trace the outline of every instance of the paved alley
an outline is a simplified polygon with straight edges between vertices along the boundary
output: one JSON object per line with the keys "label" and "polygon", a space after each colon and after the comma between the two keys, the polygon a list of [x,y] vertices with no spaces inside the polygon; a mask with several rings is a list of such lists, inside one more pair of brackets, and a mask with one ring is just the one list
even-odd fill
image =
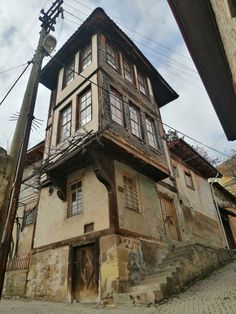
{"label": "paved alley", "polygon": [[72,314],[91,314],[95,313],[102,314],[108,313],[115,314],[125,313],[134,314],[151,314],[155,313],[172,314],[219,314],[236,314],[236,260],[223,268],[213,273],[207,278],[196,283],[189,289],[180,295],[171,299],[167,302],[160,305],[144,306],[135,306],[131,305],[119,306],[114,305],[104,307],[88,304],[65,304],[46,302],[21,300],[17,299],[13,300],[3,300],[0,304],[0,313],[3,314]]}

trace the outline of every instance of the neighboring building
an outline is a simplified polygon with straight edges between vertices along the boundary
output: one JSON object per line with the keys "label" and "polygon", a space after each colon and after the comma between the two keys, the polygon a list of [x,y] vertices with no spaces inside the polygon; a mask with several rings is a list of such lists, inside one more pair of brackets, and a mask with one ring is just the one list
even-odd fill
{"label": "neighboring building", "polygon": [[220,180],[220,183],[231,193],[235,196],[236,196],[236,153],[235,155],[225,161],[218,166],[219,171],[223,174],[223,176]]}
{"label": "neighboring building", "polygon": [[[159,196],[164,209],[162,207],[166,231],[172,239],[193,243],[199,243],[207,245],[214,243],[215,246],[226,247],[226,244],[224,240],[220,223],[216,208],[213,200],[211,188],[208,179],[216,177],[218,173],[217,169],[215,168],[193,148],[182,139],[179,139],[168,142],[173,173],[172,177],[158,183]],[[168,208],[168,213],[165,213],[165,208]]]}
{"label": "neighboring building", "polygon": [[219,183],[215,182],[214,184],[213,182],[214,194],[214,199],[219,211],[224,228],[227,239],[228,245],[230,249],[235,249],[236,247],[236,197],[221,185]]}
{"label": "neighboring building", "polygon": [[168,0],[170,6],[175,17],[187,46],[207,91],[227,137],[230,141],[236,139],[235,115],[236,117],[236,23],[236,5],[235,0]]}
{"label": "neighboring building", "polygon": [[40,188],[39,181],[41,174],[41,167],[43,159],[44,147],[44,140],[27,151],[26,159],[18,205],[17,215],[16,215],[12,238],[11,249],[6,273],[4,294],[9,295],[25,296],[26,290],[26,280],[30,261],[33,237],[36,214],[36,210],[38,201]]}
{"label": "neighboring building", "polygon": [[[217,255],[222,253],[225,245],[207,178],[216,176],[217,171],[187,144],[181,140],[170,144],[169,148],[163,139],[164,135],[159,108],[179,97],[133,43],[99,7],[90,16],[79,28],[44,68],[41,74],[41,83],[52,90],[46,133],[45,146],[40,183],[40,193],[36,208],[37,212],[31,240],[31,260],[26,283],[26,296],[30,298],[40,298],[58,301],[97,301],[112,297],[122,292],[127,292],[131,285],[139,283],[147,275],[157,271],[161,260],[169,251],[182,246],[185,254],[183,258],[187,263],[190,256],[194,260],[193,267],[184,267],[184,282],[188,283],[198,275],[220,264],[223,260]],[[169,149],[171,153],[174,165],[178,168],[180,177],[174,182]],[[153,294],[153,301],[160,300],[165,294]],[[200,243],[202,247],[194,248],[189,246]],[[22,253],[26,238],[22,236]]]}

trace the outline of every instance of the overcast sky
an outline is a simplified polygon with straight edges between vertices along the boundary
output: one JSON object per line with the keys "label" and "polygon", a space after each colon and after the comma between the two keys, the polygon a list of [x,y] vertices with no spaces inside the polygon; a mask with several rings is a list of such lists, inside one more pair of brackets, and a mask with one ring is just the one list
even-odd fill
{"label": "overcast sky", "polygon": [[[231,155],[231,149],[235,149],[235,142],[229,142],[226,138],[196,69],[186,48],[171,11],[168,6],[167,0],[88,0],[65,0],[63,8],[77,17],[75,17],[66,12],[64,14],[65,20],[58,19],[54,35],[58,39],[57,50],[73,34],[82,22],[91,12],[95,8],[99,6],[110,16],[137,45],[156,68],[181,97],[168,104],[161,110],[163,122],[185,133],[194,138],[227,154]],[[0,72],[12,67],[23,64],[32,59],[38,39],[40,28],[39,13],[42,8],[48,9],[53,1],[39,0],[23,0],[19,1],[13,0],[0,0],[0,45],[1,49]],[[19,112],[25,88],[29,74],[29,69],[24,75],[10,94],[0,107],[0,146],[9,149],[16,122],[10,121],[11,117]],[[32,132],[30,142],[31,147],[43,139],[49,101],[50,91],[44,87],[40,85],[37,100],[35,114],[35,118],[43,120],[41,127]],[[12,84],[22,71],[24,67],[0,74],[0,99],[2,99]],[[208,151],[212,157],[217,157],[214,152]],[[50,60],[46,57],[44,64]]]}

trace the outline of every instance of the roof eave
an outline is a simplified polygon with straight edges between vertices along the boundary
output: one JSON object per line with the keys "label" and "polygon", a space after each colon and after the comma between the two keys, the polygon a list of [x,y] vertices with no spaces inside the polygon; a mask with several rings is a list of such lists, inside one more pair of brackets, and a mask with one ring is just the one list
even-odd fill
{"label": "roof eave", "polygon": [[[106,14],[103,9],[97,7],[78,29],[68,40],[57,53],[41,71],[40,82],[45,86],[52,90],[52,89],[56,88],[56,84],[55,80],[56,79],[52,80],[54,74],[55,77],[55,72],[59,71],[59,65],[56,66],[54,60],[58,60],[59,63],[62,60],[64,55],[73,42],[77,40],[85,30],[91,34],[97,30],[93,27],[89,28],[90,24],[94,23],[96,18],[96,23],[99,23],[98,18],[103,18],[103,22],[104,21],[113,28],[114,31],[118,33],[121,37],[127,41],[128,43],[142,60],[143,64],[148,68],[154,79],[157,83],[157,89],[153,85],[154,93],[158,100],[158,106],[161,107],[174,100],[179,97],[179,96],[164,79],[160,74],[150,62],[133,42]],[[162,95],[160,95],[160,85],[163,90]]]}
{"label": "roof eave", "polygon": [[231,118],[236,116],[236,94],[231,72],[224,48],[219,32],[214,13],[209,0],[200,0],[196,1],[182,0],[168,0],[169,4],[177,22],[186,44],[203,82],[210,98],[213,106],[229,141],[236,140],[236,134],[235,121]]}

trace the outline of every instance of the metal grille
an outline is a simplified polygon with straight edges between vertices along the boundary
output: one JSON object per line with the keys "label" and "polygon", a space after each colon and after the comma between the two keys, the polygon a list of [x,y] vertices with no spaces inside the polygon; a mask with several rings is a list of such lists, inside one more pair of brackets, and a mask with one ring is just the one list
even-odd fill
{"label": "metal grille", "polygon": [[12,259],[9,260],[7,264],[7,271],[20,270],[28,269],[29,267],[30,259],[30,255],[25,255],[27,256],[16,257]]}
{"label": "metal grille", "polygon": [[129,177],[125,176],[123,176],[124,184],[125,202],[125,206],[137,212],[138,212],[139,208],[138,203],[138,197],[136,184],[135,180]]}

